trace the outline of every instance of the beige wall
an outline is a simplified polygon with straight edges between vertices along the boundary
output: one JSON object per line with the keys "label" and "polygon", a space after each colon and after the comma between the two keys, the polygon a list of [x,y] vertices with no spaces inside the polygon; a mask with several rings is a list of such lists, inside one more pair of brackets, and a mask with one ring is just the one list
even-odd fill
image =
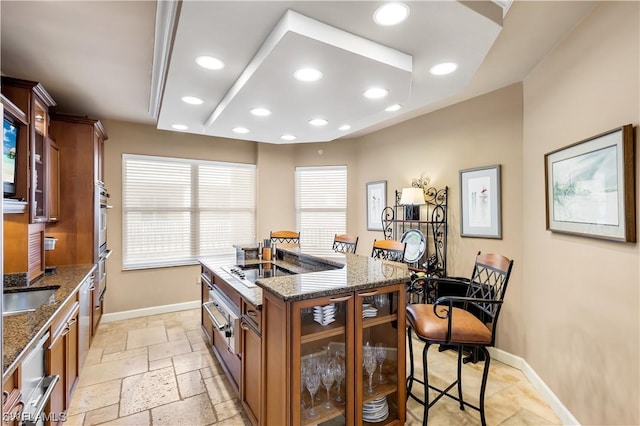
{"label": "beige wall", "polygon": [[639,2],[605,2],[597,7],[524,81],[523,187],[523,261],[519,266],[523,276],[522,322],[525,328],[523,356],[581,424],[639,424],[639,365],[640,361],[639,256],[638,244],[613,242],[553,233],[545,230],[544,185],[543,157],[545,153],[628,123],[637,126],[640,120],[639,49]]}
{"label": "beige wall", "polygon": [[255,143],[251,142],[213,138],[175,132],[158,130],[151,126],[115,121],[104,121],[104,125],[109,138],[106,142],[105,151],[105,183],[111,195],[111,203],[115,207],[108,216],[108,244],[113,253],[107,262],[108,288],[105,298],[105,312],[109,313],[200,300],[200,287],[196,285],[196,280],[199,275],[199,266],[190,266],[129,271],[122,271],[122,178],[122,153],[204,159],[256,164],[257,152]]}
{"label": "beige wall", "polygon": [[[362,247],[371,247],[374,238],[383,238],[381,231],[367,231],[364,217],[365,205],[364,188],[367,181],[387,180],[387,205],[393,204],[394,191],[410,186],[412,178],[418,178],[422,174],[431,178],[431,184],[439,189],[448,186],[449,222],[447,265],[449,276],[470,276],[475,255],[478,251],[502,253],[516,262],[506,297],[507,301],[501,315],[502,326],[498,329],[498,344],[507,351],[519,353],[522,346],[523,335],[522,324],[518,319],[521,305],[522,179],[521,171],[522,157],[522,85],[516,84],[505,88],[365,136],[358,141],[359,184],[364,192],[356,200],[360,214],[358,233]],[[460,238],[460,208],[459,171],[463,169],[485,166],[500,164],[502,172],[502,239]]]}

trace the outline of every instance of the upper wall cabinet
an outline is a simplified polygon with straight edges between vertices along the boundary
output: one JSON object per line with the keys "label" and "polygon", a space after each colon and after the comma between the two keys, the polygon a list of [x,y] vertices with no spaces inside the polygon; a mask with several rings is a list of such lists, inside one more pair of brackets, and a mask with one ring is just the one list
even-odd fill
{"label": "upper wall cabinet", "polygon": [[[40,83],[3,76],[1,82],[3,94],[19,108],[25,112],[28,123],[27,142],[28,152],[23,154],[28,160],[29,177],[27,199],[29,206],[30,223],[45,222],[49,221],[49,203],[48,190],[52,189],[51,176],[48,165],[51,141],[49,139],[49,109],[57,104]],[[54,186],[58,183],[54,181]]]}

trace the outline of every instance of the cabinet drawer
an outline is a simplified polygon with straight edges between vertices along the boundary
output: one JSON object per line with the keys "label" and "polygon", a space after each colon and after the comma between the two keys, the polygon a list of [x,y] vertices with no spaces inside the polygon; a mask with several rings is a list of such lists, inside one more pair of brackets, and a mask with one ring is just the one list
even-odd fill
{"label": "cabinet drawer", "polygon": [[77,300],[77,293],[75,293],[73,297],[65,303],[59,313],[53,321],[51,328],[51,337],[52,341],[56,339],[57,335],[63,332],[69,320],[76,316],[79,311],[79,303]]}
{"label": "cabinet drawer", "polygon": [[252,326],[259,332],[262,333],[262,313],[260,309],[250,303],[243,300],[242,307],[242,315],[244,319],[250,321]]}

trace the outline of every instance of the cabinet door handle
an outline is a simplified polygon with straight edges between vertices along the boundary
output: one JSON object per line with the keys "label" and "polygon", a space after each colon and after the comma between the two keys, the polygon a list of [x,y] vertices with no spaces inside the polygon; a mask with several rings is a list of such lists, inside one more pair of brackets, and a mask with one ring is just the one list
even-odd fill
{"label": "cabinet door handle", "polygon": [[247,313],[249,316],[256,317],[258,316],[258,313],[254,310],[247,310]]}
{"label": "cabinet door handle", "polygon": [[9,392],[5,390],[3,390],[2,395],[2,402],[3,406],[5,404],[7,399],[9,396]]}
{"label": "cabinet door handle", "polygon": [[374,290],[369,292],[363,293],[362,293],[357,294],[361,297],[365,297],[372,296],[378,293],[378,290]]}
{"label": "cabinet door handle", "polygon": [[328,299],[332,302],[342,302],[348,300],[353,296],[351,295],[346,296],[333,298]]}
{"label": "cabinet door handle", "polygon": [[94,309],[97,310],[98,310],[102,307],[100,305],[96,305]]}
{"label": "cabinet door handle", "polygon": [[77,322],[77,318],[73,318],[68,321],[67,322],[67,326],[69,327]]}
{"label": "cabinet door handle", "polygon": [[70,327],[68,326],[66,326],[60,336],[64,336],[68,334],[70,331]]}
{"label": "cabinet door handle", "polygon": [[94,291],[96,289],[95,285],[93,285],[87,290],[92,291]]}
{"label": "cabinet door handle", "polygon": [[248,331],[250,330],[249,326],[246,323],[242,322],[241,321],[240,326],[243,330]]}

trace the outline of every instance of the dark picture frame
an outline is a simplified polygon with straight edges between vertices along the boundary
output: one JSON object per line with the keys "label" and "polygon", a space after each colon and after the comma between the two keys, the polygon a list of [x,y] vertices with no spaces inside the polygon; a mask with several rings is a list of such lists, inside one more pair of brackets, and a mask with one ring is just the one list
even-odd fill
{"label": "dark picture frame", "polygon": [[628,124],[597,135],[545,154],[546,229],[553,232],[571,234],[622,242],[636,242],[635,215],[635,154],[633,126]]}
{"label": "dark picture frame", "polygon": [[492,165],[481,167],[460,170],[461,237],[467,237],[502,239],[501,210],[501,165]]}
{"label": "dark picture frame", "polygon": [[387,180],[381,181],[368,182],[366,185],[366,201],[367,223],[367,230],[381,231],[383,230],[382,213],[386,206]]}

